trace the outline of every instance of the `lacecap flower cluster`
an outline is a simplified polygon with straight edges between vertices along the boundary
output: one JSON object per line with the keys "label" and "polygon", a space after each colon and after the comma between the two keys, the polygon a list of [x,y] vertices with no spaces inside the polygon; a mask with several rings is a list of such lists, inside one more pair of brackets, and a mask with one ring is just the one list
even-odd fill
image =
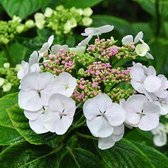
{"label": "lacecap flower cluster", "polygon": [[[122,45],[118,45],[112,36],[110,39],[100,39],[100,34],[112,31],[114,27],[110,25],[106,25],[98,28],[86,28],[83,34],[86,38],[75,47],[70,49],[67,45],[52,45],[54,38],[53,36],[49,37],[48,41],[44,43],[41,49],[32,53],[28,62],[22,61],[22,67],[18,73],[18,77],[20,80],[19,104],[20,108],[24,109],[24,115],[28,118],[31,129],[38,134],[42,134],[48,132],[56,133],[58,135],[62,135],[69,131],[74,119],[76,111],[86,118],[86,124],[92,135],[98,139],[98,147],[103,150],[111,147],[124,136],[124,132],[125,126],[129,128],[136,127],[144,131],[151,131],[154,135],[154,143],[159,146],[164,145],[167,139],[164,127],[159,121],[160,116],[168,114],[168,79],[163,75],[157,75],[153,66],[146,67],[140,63],[135,63],[137,58],[142,57],[145,59],[154,59],[150,53],[150,49],[143,39],[143,33],[139,32],[134,39],[132,35],[125,36],[121,41]],[[94,35],[96,38],[94,44],[88,44]],[[132,64],[127,64],[126,60],[131,60]]]}

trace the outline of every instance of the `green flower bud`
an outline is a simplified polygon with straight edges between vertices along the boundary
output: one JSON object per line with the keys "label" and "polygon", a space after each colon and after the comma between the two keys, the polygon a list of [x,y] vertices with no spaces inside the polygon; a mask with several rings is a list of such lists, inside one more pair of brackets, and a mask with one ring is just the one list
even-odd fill
{"label": "green flower bud", "polygon": [[25,23],[25,27],[27,28],[31,28],[34,27],[35,24],[33,20],[29,19],[31,20],[27,20]]}
{"label": "green flower bud", "polygon": [[3,92],[7,92],[10,91],[12,86],[11,83],[7,82],[9,83],[6,83],[4,86],[3,84],[2,90],[3,88]]}
{"label": "green flower bud", "polygon": [[92,19],[88,17],[84,17],[82,20],[82,23],[84,26],[88,26],[92,24],[93,20]]}
{"label": "green flower bud", "polygon": [[93,12],[91,8],[85,8],[83,11],[83,15],[87,17],[91,16]]}
{"label": "green flower bud", "polygon": [[24,25],[20,25],[16,27],[17,34],[18,33],[22,33],[24,30]]}
{"label": "green flower bud", "polygon": [[4,78],[0,77],[0,87],[4,84],[5,80]]}
{"label": "green flower bud", "polygon": [[35,19],[35,24],[39,29],[43,29],[45,22],[45,16],[41,13],[36,13],[34,17]]}
{"label": "green flower bud", "polygon": [[48,7],[48,8],[45,9],[44,17],[45,16],[46,17],[50,17],[53,13],[53,9],[52,9]]}
{"label": "green flower bud", "polygon": [[7,62],[3,64],[3,65],[5,69],[9,69],[10,67],[10,63]]}

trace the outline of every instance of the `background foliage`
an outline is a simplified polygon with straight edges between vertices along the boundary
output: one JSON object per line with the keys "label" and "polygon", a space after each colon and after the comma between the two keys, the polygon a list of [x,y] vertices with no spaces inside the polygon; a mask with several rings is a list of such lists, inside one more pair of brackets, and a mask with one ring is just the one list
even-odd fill
{"label": "background foliage", "polygon": [[[0,168],[34,168],[38,167],[57,168],[82,168],[101,167],[109,168],[113,167],[118,168],[139,168],[143,167],[160,168],[164,168],[168,167],[168,160],[166,156],[168,153],[168,145],[161,148],[154,147],[152,140],[152,135],[149,133],[143,133],[139,130],[135,129],[127,133],[124,139],[119,142],[111,150],[101,151],[96,148],[95,141],[89,139],[89,131],[87,135],[82,128],[79,130],[74,130],[74,136],[68,135],[61,137],[52,134],[36,135],[29,127],[28,122],[17,105],[17,94],[13,93],[0,98]],[[60,4],[67,8],[75,7],[80,8],[92,7],[93,11],[93,21],[92,26],[99,26],[107,24],[115,25],[115,29],[112,33],[115,38],[121,38],[125,35],[130,34],[136,35],[139,31],[144,31],[145,40],[150,46],[152,55],[155,57],[155,61],[149,62],[154,65],[158,72],[165,74],[168,78],[168,10],[168,0],[84,0],[82,1],[76,0],[5,0],[0,0],[0,20],[8,21],[15,15],[20,17],[24,23],[27,19],[34,19],[35,12],[44,12],[46,7],[54,8]],[[48,38],[51,34],[55,34],[51,30],[45,29],[40,30],[34,27],[18,35],[8,44],[0,44],[0,68],[7,60],[13,66],[21,62],[22,59],[27,60],[31,52],[38,49]],[[84,27],[78,27],[75,31],[73,36],[69,35],[64,42],[72,46],[77,44],[83,38],[78,35],[83,31]],[[56,38],[58,42],[63,43],[62,39]],[[16,88],[10,92],[17,92]]]}

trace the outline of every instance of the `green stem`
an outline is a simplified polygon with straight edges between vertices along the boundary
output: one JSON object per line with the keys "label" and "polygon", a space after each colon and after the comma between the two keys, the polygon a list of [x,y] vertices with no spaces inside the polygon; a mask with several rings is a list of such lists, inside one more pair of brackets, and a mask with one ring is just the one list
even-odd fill
{"label": "green stem", "polygon": [[78,132],[76,132],[76,135],[86,139],[89,139],[96,140],[96,138],[90,135],[83,134]]}

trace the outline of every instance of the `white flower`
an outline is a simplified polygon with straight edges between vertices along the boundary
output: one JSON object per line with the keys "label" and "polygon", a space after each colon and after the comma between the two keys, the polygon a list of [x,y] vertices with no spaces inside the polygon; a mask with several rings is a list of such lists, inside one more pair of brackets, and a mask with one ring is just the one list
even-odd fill
{"label": "white flower", "polygon": [[47,53],[48,55],[48,51],[52,44],[54,40],[54,36],[53,35],[49,37],[47,42],[44,43],[42,47],[38,52],[40,57],[42,57],[46,55]]}
{"label": "white flower", "polygon": [[65,51],[69,51],[68,45],[53,45],[51,48],[51,54],[56,54],[60,52],[58,51],[64,50]]}
{"label": "white flower", "polygon": [[114,128],[113,132],[109,137],[103,138],[99,138],[98,143],[98,147],[103,150],[108,149],[114,146],[117,141],[121,140],[122,136],[123,138],[124,132],[124,126],[123,124],[121,125],[116,127],[112,127]]}
{"label": "white flower", "polygon": [[153,102],[149,102],[147,98],[143,95],[134,95],[130,97],[129,97],[127,101],[124,104],[124,108],[126,111],[126,120],[125,122],[129,125],[133,126],[134,127],[138,127],[142,130],[147,131],[151,130],[157,127],[159,123],[159,121],[160,107],[154,103]]}
{"label": "white flower", "polygon": [[154,59],[154,57],[149,53],[150,49],[148,45],[143,41],[141,39],[142,44],[140,44],[136,45],[135,50],[136,54],[142,57],[144,56],[149,59]]}
{"label": "white flower", "polygon": [[153,97],[153,96],[161,98],[166,98],[168,95],[168,90],[167,92],[168,84],[167,79],[162,75],[160,75],[156,76],[156,72],[154,68],[151,66],[148,67],[148,68],[139,63],[135,64],[131,68],[130,75],[131,77],[131,83],[134,89],[140,93],[142,93],[149,97]]}
{"label": "white flower", "polygon": [[94,28],[90,27],[85,29],[85,32],[80,35],[85,36],[89,36],[77,45],[81,46],[84,46],[89,43],[89,42],[93,36],[97,36],[102,34],[105,33],[109,32],[113,30],[114,26],[110,25],[104,25],[106,26],[97,27],[99,28]]}
{"label": "white flower", "polygon": [[54,82],[55,80],[53,75],[47,72],[42,73],[32,72],[34,73],[30,73],[24,77],[21,81],[20,87],[21,91],[19,93],[19,106],[23,109],[24,109],[28,111],[37,111],[41,109],[43,108],[41,107],[48,105],[48,100],[50,96],[54,93],[55,93],[55,84]]}
{"label": "white flower", "polygon": [[45,16],[41,13],[37,13],[34,15],[35,21],[35,25],[40,29],[42,29],[44,27],[45,21]]}
{"label": "white flower", "polygon": [[68,97],[69,97],[73,94],[75,87],[76,89],[77,84],[77,80],[73,77],[72,76],[72,75],[66,72],[61,73],[59,76],[56,77],[55,86],[56,90],[55,88],[56,93],[59,93]]}
{"label": "white flower", "polygon": [[95,97],[86,101],[83,107],[83,111],[85,116],[87,120],[87,125],[91,133],[96,137],[104,138],[110,136],[114,131],[114,127],[121,125],[125,120],[125,112],[122,107],[118,104],[116,103],[112,103],[112,102],[109,96],[105,94],[100,94]]}
{"label": "white flower", "polygon": [[135,37],[134,40],[132,35],[127,35],[122,38],[122,44],[128,46],[134,45],[135,44],[139,42],[139,41],[143,39],[143,33],[141,30]]}
{"label": "white flower", "polygon": [[154,144],[159,147],[163,146],[167,144],[167,138],[165,126],[161,123],[157,126],[159,127],[157,127],[151,131],[154,136],[153,139]]}
{"label": "white flower", "polygon": [[49,107],[47,113],[45,113],[45,117],[44,122],[45,127],[51,132],[55,132],[56,134],[61,135],[65,133],[68,129],[72,123],[76,108],[75,103],[72,99],[63,95],[59,94],[53,94],[49,100]]}
{"label": "white flower", "polygon": [[34,64],[39,63],[39,56],[37,51],[33,51],[33,52],[30,56],[29,61],[29,65],[32,66]]}

